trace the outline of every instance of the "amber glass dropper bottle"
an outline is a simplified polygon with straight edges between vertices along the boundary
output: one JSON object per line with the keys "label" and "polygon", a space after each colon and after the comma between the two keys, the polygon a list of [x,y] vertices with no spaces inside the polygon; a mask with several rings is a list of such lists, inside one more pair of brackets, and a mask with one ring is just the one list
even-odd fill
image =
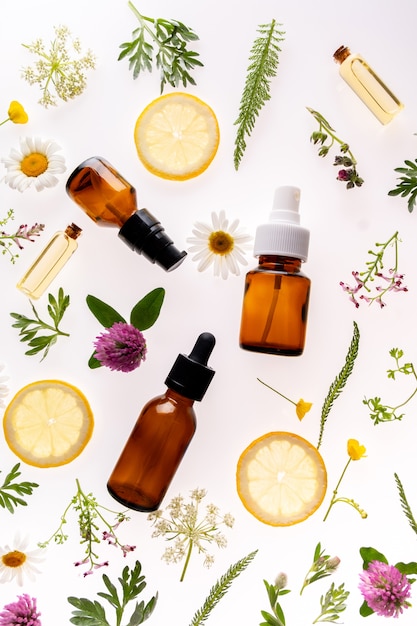
{"label": "amber glass dropper bottle", "polygon": [[119,172],[102,157],[91,157],[79,165],[70,176],[66,184],[66,189],[70,198],[75,201],[92,220],[100,226],[112,226],[120,229],[118,235],[131,249],[144,256],[151,262],[158,265],[167,271],[171,271],[179,266],[186,256],[186,252],[178,250],[166,233],[160,222],[146,209],[137,209],[136,189],[121,176]]}
{"label": "amber glass dropper bottle", "polygon": [[202,401],[215,372],[206,364],[215,344],[215,337],[208,332],[200,334],[189,356],[179,354],[165,382],[167,390],[164,394],[149,401],[144,407],[107,483],[108,492],[121,504],[138,511],[152,511],[158,509],[163,498],[196,430],[196,417],[193,407],[194,401]]}

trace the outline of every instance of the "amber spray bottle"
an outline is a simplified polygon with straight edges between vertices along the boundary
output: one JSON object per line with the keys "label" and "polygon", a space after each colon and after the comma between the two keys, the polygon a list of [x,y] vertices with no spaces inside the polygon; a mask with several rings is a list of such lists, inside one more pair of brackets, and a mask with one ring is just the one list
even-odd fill
{"label": "amber spray bottle", "polygon": [[73,223],[64,230],[57,232],[52,238],[17,284],[17,288],[32,299],[38,299],[45,291],[78,247],[77,237],[81,234],[81,229]]}
{"label": "amber spray bottle", "polygon": [[268,223],[259,225],[256,231],[254,250],[254,254],[259,260],[259,266],[246,274],[240,332],[240,347],[247,350],[277,355],[296,356],[302,354],[305,343],[310,287],[310,279],[301,272],[301,264],[307,260],[309,241],[309,231],[300,225],[299,208],[300,190],[296,187],[284,186],[278,188],[275,193],[273,207]]}
{"label": "amber spray bottle", "polygon": [[66,189],[70,198],[75,201],[90,218],[100,226],[111,226],[119,228],[118,235],[130,248],[167,271],[171,271],[179,266],[183,261],[187,253],[176,248],[159,221],[146,209],[137,210],[137,200],[135,188],[121,176],[119,172],[102,157],[91,157],[80,164],[72,173],[66,182]]}
{"label": "amber spray bottle", "polygon": [[335,61],[340,64],[339,71],[340,75],[361,99],[377,118],[384,125],[390,122],[394,117],[398,113],[405,107],[378,76],[362,57],[358,54],[352,54],[349,48],[345,46],[340,46],[333,55]]}
{"label": "amber spray bottle", "polygon": [[206,364],[215,344],[215,337],[208,332],[200,334],[189,356],[180,353],[165,381],[168,390],[164,394],[149,401],[144,407],[140,415],[107,483],[108,492],[119,502],[125,506],[140,511],[152,511],[158,509],[179,465],[196,430],[196,418],[193,406],[194,401],[202,401],[215,372]]}

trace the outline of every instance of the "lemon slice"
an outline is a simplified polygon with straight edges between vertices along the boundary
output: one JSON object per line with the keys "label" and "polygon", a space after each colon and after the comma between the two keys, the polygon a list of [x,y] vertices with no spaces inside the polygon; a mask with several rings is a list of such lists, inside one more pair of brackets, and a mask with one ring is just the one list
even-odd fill
{"label": "lemon slice", "polygon": [[219,143],[219,127],[217,119],[213,111],[205,102],[190,94],[179,92],[175,92],[161,96],[153,101],[146,107],[137,120],[134,132],[134,138],[139,158],[147,169],[154,174],[160,177],[171,180],[186,180],[197,176],[207,169],[216,154]]}
{"label": "lemon slice", "polygon": [[27,464],[39,467],[53,467],[63,465],[75,459],[84,449],[91,437],[94,424],[93,415],[87,400],[80,390],[66,382],[55,380],[42,380],[29,384],[18,391],[5,410],[3,425],[6,442],[14,453]]}
{"label": "lemon slice", "polygon": [[314,446],[296,434],[285,432],[271,432],[253,441],[242,453],[237,464],[237,490],[244,507],[260,521],[273,526],[287,526],[301,522],[314,513],[323,501],[327,486],[327,473],[322,457]]}

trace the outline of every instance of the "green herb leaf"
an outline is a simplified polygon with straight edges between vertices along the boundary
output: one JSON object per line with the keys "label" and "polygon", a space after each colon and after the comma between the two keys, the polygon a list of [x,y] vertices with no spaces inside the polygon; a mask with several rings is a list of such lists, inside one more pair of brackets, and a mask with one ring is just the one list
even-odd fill
{"label": "green herb leaf", "polygon": [[88,363],[88,367],[89,365],[90,369],[96,369],[100,367],[102,367],[102,363],[97,359],[95,357],[96,352],[94,352],[90,357]]}
{"label": "green herb leaf", "polygon": [[122,322],[126,323],[126,320],[113,308],[109,305],[92,295],[88,295],[86,298],[87,305],[92,313],[101,324],[106,328],[110,328],[114,323],[118,322]]}
{"label": "green herb leaf", "polygon": [[0,487],[0,506],[7,509],[10,513],[14,514],[14,507],[20,506],[27,506],[27,502],[22,498],[17,496],[32,495],[33,489],[39,487],[38,483],[26,482],[16,483],[18,482],[12,482],[21,475],[20,468],[20,463],[16,463],[7,475],[3,483]]}
{"label": "green herb leaf", "polygon": [[[416,562],[412,562],[408,563],[399,562],[395,564],[395,566],[403,575],[407,576],[411,574],[417,574],[417,564]],[[411,580],[408,581],[411,582]]]}
{"label": "green herb leaf", "polygon": [[251,135],[257,118],[262,108],[271,97],[270,92],[270,79],[276,76],[279,59],[278,53],[282,51],[278,45],[283,39],[284,32],[278,30],[279,25],[274,18],[271,23],[259,25],[257,31],[260,36],[255,39],[250,53],[246,79],[240,103],[239,114],[235,122],[238,127],[235,141],[234,160],[235,169],[238,170],[246,148],[246,137]]}
{"label": "green herb leaf", "polygon": [[67,601],[78,610],[72,611],[73,617],[69,619],[71,623],[80,626],[110,626],[106,618],[105,611],[99,602],[95,601],[91,601],[86,598],[67,597]]}
{"label": "green herb leaf", "polygon": [[409,504],[407,500],[403,486],[397,474],[394,472],[394,476],[399,494],[401,505],[404,512],[406,516],[413,531],[417,534],[417,523],[413,515]]}
{"label": "green herb leaf", "polygon": [[366,617],[374,613],[373,609],[371,609],[368,605],[366,601],[364,601],[360,608],[359,612],[362,617]]}
{"label": "green herb leaf", "polygon": [[397,187],[388,192],[388,196],[394,196],[401,195],[401,197],[405,197],[409,196],[408,203],[408,210],[410,213],[413,211],[417,201],[417,158],[414,162],[408,159],[404,162],[407,167],[403,167],[395,168],[394,171],[403,175],[398,178],[399,182],[397,183]]}
{"label": "green herb leaf", "polygon": [[156,321],[158,319],[165,295],[165,290],[162,288],[156,288],[139,301],[133,308],[130,315],[130,320],[131,324],[141,331],[145,330],[151,327]]}
{"label": "green herb leaf", "polygon": [[352,372],[355,361],[358,353],[360,335],[357,323],[353,322],[354,329],[352,339],[345,359],[345,363],[342,369],[332,383],[330,387],[322,408],[319,437],[317,446],[317,450],[321,446],[325,426],[327,419],[334,402],[339,396],[344,388],[349,377]]}
{"label": "green herb leaf", "polygon": [[388,560],[386,558],[382,553],[371,547],[361,547],[360,550],[360,554],[363,560],[363,569],[367,569],[370,562],[375,560],[388,564]]}

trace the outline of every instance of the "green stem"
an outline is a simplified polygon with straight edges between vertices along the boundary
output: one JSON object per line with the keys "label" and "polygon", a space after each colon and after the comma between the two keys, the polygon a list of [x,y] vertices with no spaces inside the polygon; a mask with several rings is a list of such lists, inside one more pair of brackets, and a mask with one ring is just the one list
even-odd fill
{"label": "green stem", "polygon": [[4,124],[9,121],[10,121],[10,117],[9,117],[4,120],[5,121],[0,122],[0,126]]}
{"label": "green stem", "polygon": [[270,386],[266,383],[261,380],[262,379],[257,378],[258,381],[262,384],[276,393],[291,403],[296,406],[297,404],[297,403],[290,399],[280,392]]}
{"label": "green stem", "polygon": [[326,513],[323,519],[323,523],[327,518],[333,505],[336,501],[337,498],[336,498],[339,487],[342,481],[348,467],[352,459],[350,458],[349,458],[344,468],[337,484],[333,492],[333,495],[330,504]]}
{"label": "green stem", "polygon": [[181,582],[183,582],[188,565],[190,560],[193,544],[193,543],[190,539],[186,558],[184,566],[181,574],[180,581]]}

